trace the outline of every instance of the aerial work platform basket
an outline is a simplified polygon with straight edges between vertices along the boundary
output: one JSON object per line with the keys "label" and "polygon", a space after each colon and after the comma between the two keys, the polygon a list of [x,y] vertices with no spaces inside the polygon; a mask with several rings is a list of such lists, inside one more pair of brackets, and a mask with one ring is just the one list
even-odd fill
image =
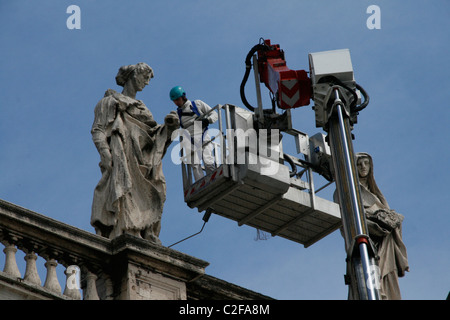
{"label": "aerial work platform basket", "polygon": [[[273,144],[274,137],[266,139],[263,134],[254,130],[254,113],[241,108],[228,104],[215,106],[211,112],[218,112],[218,130],[209,130],[211,139],[203,143],[213,143],[217,170],[194,182],[192,172],[186,152],[181,152],[184,199],[188,206],[201,212],[206,210],[237,222],[239,226],[247,225],[269,233],[273,236],[279,236],[299,243],[307,247],[341,227],[340,209],[338,204],[317,196],[314,188],[312,160],[327,156],[326,148],[323,139],[310,138],[305,134],[292,129],[289,134],[294,136],[298,153],[304,154],[305,160],[283,153],[282,143],[277,139]],[[270,142],[267,148],[259,142],[263,139]],[[292,166],[299,167],[302,171],[298,174]],[[257,139],[258,145],[253,145]],[[310,156],[313,149],[314,155]]]}

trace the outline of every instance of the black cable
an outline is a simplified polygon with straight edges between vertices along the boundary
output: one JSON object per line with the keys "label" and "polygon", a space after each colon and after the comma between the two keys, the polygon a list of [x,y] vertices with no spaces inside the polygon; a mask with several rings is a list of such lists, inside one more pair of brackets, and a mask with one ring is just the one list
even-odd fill
{"label": "black cable", "polygon": [[197,235],[201,233],[206,223],[206,221],[204,221],[203,225],[200,231],[177,242],[167,247],[169,247],[169,248],[188,239]]}
{"label": "black cable", "polygon": [[172,244],[173,245],[168,246],[169,248],[188,239],[193,237],[199,234],[203,231],[204,228],[206,223],[208,222],[210,217],[212,213],[212,210],[208,208],[205,213],[202,219],[203,219],[204,222],[202,227],[199,232],[193,234],[177,242]]}
{"label": "black cable", "polygon": [[368,105],[370,98],[366,91],[358,84],[356,82],[356,88],[362,93],[364,97],[364,101],[360,106],[355,108],[354,112],[358,112],[362,110]]}
{"label": "black cable", "polygon": [[291,166],[292,170],[290,172],[290,177],[292,177],[296,175],[297,173],[297,169],[295,164],[292,159],[288,155],[284,153],[283,156],[284,160],[286,160]]}
{"label": "black cable", "polygon": [[[313,164],[313,163],[301,159],[297,159],[298,162],[307,167],[309,167],[322,176],[327,180],[331,182],[333,179],[331,172]],[[292,167],[293,168],[295,167],[290,173],[290,177],[297,175],[296,169],[296,166],[293,160],[286,154],[284,154],[284,159],[288,161]]]}
{"label": "black cable", "polygon": [[260,43],[252,47],[252,48],[248,53],[245,60],[246,70],[240,86],[240,91],[241,99],[243,103],[249,110],[254,111],[255,109],[247,100],[245,94],[245,86],[249,76],[251,69],[252,65],[252,61],[251,60],[255,52],[262,50],[269,50],[271,46],[269,46],[262,41],[264,43],[261,43],[262,38],[261,37],[260,42]]}

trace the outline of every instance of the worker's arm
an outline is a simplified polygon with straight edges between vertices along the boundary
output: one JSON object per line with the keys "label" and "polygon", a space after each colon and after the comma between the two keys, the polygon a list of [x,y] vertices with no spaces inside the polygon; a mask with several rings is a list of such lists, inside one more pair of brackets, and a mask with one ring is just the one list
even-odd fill
{"label": "worker's arm", "polygon": [[[202,115],[207,113],[212,109],[209,105],[204,102],[200,100],[195,100],[195,104],[196,104],[199,111]],[[209,123],[213,123],[217,121],[218,119],[218,115],[216,111],[213,111],[209,113],[206,118],[208,119]]]}

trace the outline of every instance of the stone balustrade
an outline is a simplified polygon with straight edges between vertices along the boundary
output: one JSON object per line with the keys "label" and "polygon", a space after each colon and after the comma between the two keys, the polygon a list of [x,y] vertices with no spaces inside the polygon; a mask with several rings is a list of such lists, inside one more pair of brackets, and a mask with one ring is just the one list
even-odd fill
{"label": "stone balustrade", "polygon": [[[97,292],[96,279],[110,259],[108,247],[111,241],[88,232],[73,227],[49,218],[0,199],[0,241],[4,247],[4,265],[3,270],[0,274],[0,280],[10,285],[10,291],[27,292],[27,298],[46,299],[82,299],[82,290],[84,299],[93,300],[100,298]],[[36,263],[39,256],[45,260],[46,276],[41,280]],[[25,269],[23,273],[20,272],[16,258],[19,249],[24,253]],[[58,279],[57,270],[57,265],[62,265],[65,269],[66,280],[62,285]],[[112,293],[105,292],[105,298]],[[102,275],[107,281],[108,275]]]}
{"label": "stone balustrade", "polygon": [[[83,299],[87,300],[110,299],[187,299],[186,284],[204,275],[204,270],[208,263],[166,247],[126,234],[111,240],[63,223],[0,199],[0,241],[4,246],[4,267],[0,274],[0,299],[4,298],[1,291],[8,287],[10,298],[12,292],[25,299]],[[19,250],[23,252],[26,265],[23,272],[20,272],[16,256]],[[36,263],[39,257],[44,258],[45,264],[46,276],[41,278]],[[57,270],[64,266],[65,283],[59,283]]]}

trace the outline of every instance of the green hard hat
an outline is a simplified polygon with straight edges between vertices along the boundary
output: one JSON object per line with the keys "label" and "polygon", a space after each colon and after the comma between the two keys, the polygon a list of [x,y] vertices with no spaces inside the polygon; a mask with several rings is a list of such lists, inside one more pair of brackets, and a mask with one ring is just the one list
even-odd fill
{"label": "green hard hat", "polygon": [[174,86],[170,91],[170,99],[173,100],[178,99],[178,98],[186,95],[186,93],[182,87],[180,86]]}

